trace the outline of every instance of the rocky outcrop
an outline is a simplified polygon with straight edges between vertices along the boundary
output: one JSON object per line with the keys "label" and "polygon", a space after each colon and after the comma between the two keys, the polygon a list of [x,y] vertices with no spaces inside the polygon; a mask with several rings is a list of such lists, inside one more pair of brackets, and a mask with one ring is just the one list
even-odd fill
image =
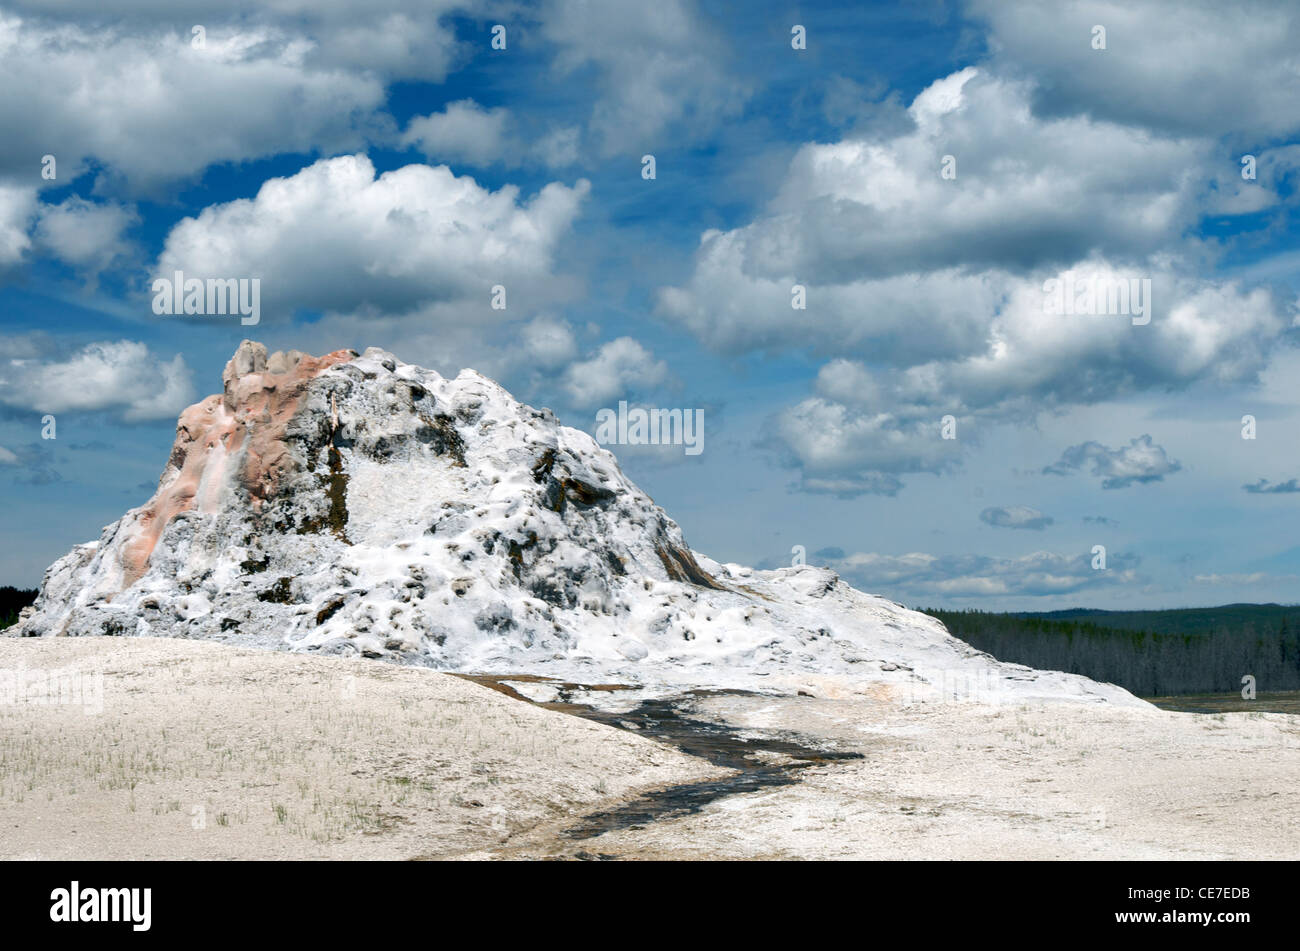
{"label": "rocky outcrop", "polygon": [[[224,369],[222,394],[211,396],[186,410],[180,418],[175,442],[156,494],[123,529],[119,547],[122,587],[130,587],[145,574],[153,551],[163,530],[179,513],[191,511],[215,513],[226,500],[223,491],[228,482],[245,493],[255,512],[274,494],[280,477],[296,465],[285,436],[289,422],[298,414],[307,385],[326,369],[357,356],[353,351],[338,351],[317,359],[292,351],[268,356],[264,345],[245,340]],[[228,480],[225,468],[237,460]]]}
{"label": "rocky outcrop", "polygon": [[360,655],[454,670],[551,673],[573,679],[671,684],[756,686],[829,677],[912,689],[967,677],[986,695],[1133,701],[1124,691],[1075,677],[998,663],[947,634],[939,622],[850,587],[830,571],[806,566],[768,572],[717,563],[689,549],[678,526],[622,473],[614,457],[586,434],[560,425],[551,412],[522,405],[493,382],[468,369],[451,380],[375,349],[313,357],[293,351],[268,355],[264,346],[245,340],[225,368],[222,391],[185,410],[155,496],[50,567],[33,610],[9,631],[23,636],[140,635],[210,638],[277,648]]}

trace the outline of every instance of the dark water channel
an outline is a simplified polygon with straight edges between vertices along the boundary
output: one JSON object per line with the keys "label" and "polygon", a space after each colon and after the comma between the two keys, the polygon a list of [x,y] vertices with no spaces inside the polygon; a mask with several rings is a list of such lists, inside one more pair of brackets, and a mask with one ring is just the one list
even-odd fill
{"label": "dark water channel", "polygon": [[725,797],[796,783],[800,770],[830,762],[863,758],[859,753],[829,751],[807,745],[789,737],[761,736],[726,725],[689,715],[692,698],[748,695],[743,691],[696,691],[681,697],[645,700],[626,712],[608,712],[574,701],[585,692],[630,689],[619,685],[575,685],[532,676],[512,675],[462,675],[467,679],[531,703],[510,686],[510,682],[540,682],[558,690],[558,700],[536,704],[665,742],[688,754],[736,771],[723,778],[671,786],[644,795],[613,809],[584,816],[563,834],[577,840],[596,837],[606,832],[645,826],[658,820],[692,814]]}

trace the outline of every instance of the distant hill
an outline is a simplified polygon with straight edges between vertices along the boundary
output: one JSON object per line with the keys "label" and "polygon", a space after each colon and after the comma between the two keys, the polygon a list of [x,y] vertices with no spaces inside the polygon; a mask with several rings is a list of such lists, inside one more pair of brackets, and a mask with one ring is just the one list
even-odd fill
{"label": "distant hill", "polygon": [[1078,608],[1047,612],[1015,612],[1010,616],[1062,621],[1084,619],[1109,628],[1128,630],[1141,630],[1163,633],[1208,634],[1221,629],[1243,629],[1250,625],[1274,628],[1284,619],[1289,623],[1300,618],[1300,605],[1234,603],[1215,607],[1120,612],[1095,609]]}
{"label": "distant hill", "polygon": [[1122,612],[1087,609],[1038,612],[999,613],[921,609],[941,621],[957,637],[1003,661],[1069,672],[1116,684],[1142,696],[1241,691],[1243,675],[1255,677],[1257,691],[1300,690],[1300,605],[1231,604],[1216,607]]}

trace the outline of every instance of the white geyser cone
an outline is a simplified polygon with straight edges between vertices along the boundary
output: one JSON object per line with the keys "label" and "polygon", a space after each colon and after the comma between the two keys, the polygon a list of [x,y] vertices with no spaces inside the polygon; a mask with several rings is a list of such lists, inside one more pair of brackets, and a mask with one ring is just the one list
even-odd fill
{"label": "white geyser cone", "polygon": [[864,690],[904,702],[976,699],[990,702],[1064,699],[1142,704],[1123,689],[1077,676],[1004,664],[950,636],[939,621],[854,589],[829,570],[804,565],[767,572],[713,561],[689,549],[678,526],[622,473],[614,456],[584,433],[561,425],[550,411],[520,404],[497,384],[470,370],[450,380],[374,348],[312,357],[294,351],[269,355],[263,345],[244,340],[225,369],[223,392],[188,408],[179,419],[175,445],[153,497],[48,568],[39,597],[10,633],[22,636],[134,635],[203,638],[245,645],[363,656],[456,671],[537,674],[586,683],[619,682],[654,688],[747,687],[824,693]]}

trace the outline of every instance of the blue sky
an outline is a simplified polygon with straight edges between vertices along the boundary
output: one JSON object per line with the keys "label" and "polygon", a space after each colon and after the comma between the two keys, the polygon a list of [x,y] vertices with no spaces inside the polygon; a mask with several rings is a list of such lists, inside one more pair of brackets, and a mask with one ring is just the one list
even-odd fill
{"label": "blue sky", "polygon": [[[1300,269],[1296,186],[1300,157],[1300,13],[1287,3],[916,2],[912,3],[428,2],[212,4],[203,0],[129,0],[109,19],[92,0],[40,3],[0,2],[0,343],[0,480],[6,504],[0,583],[35,585],[47,564],[152,494],[183,406],[219,389],[221,368],[243,337],[310,352],[377,346],[450,375],[469,365],[590,432],[600,408],[631,405],[704,409],[704,452],[687,456],[681,446],[612,446],[628,473],[677,519],[694,547],[718,559],[771,567],[790,563],[795,545],[865,589],[911,604],[1030,610],[1082,605],[1117,609],[1299,599],[1296,309]],[[156,316],[149,282],[180,267],[187,276],[260,279],[262,321]],[[1149,322],[1124,313],[1056,314],[1045,303],[1047,282],[1067,278],[1082,285],[1150,287]],[[505,311],[488,304],[494,284],[508,289]],[[56,439],[41,438],[44,415],[56,416]],[[791,307],[793,285],[805,287],[807,309]],[[493,26],[505,26],[506,49],[492,49]],[[642,178],[642,156],[655,156],[655,179]]]}

